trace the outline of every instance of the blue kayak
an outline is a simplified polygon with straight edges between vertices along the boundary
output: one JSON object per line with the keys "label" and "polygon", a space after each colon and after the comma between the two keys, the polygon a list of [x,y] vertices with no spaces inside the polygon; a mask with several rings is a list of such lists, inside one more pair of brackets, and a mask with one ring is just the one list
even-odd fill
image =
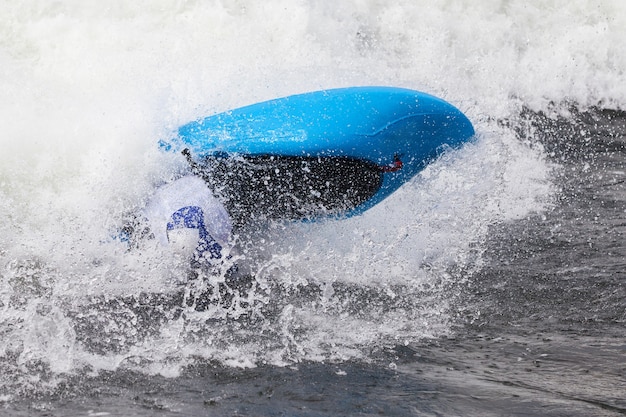
{"label": "blue kayak", "polygon": [[441,99],[418,91],[388,87],[353,87],[300,94],[259,103],[216,114],[181,126],[175,139],[166,147],[184,150],[196,173],[202,176],[213,190],[224,202],[236,221],[244,222],[254,218],[268,218],[311,219],[330,216],[348,216],[360,213],[377,204],[417,174],[445,149],[458,147],[473,137],[474,130],[468,118],[455,107]]}

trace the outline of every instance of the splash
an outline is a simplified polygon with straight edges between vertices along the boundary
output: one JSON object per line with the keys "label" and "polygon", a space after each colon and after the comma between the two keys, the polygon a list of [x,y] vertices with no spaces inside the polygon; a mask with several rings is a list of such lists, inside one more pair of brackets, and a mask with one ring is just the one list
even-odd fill
{"label": "splash", "polygon": [[[572,101],[581,105],[623,106],[626,99],[625,62],[620,46],[626,30],[626,12],[621,2],[505,2],[464,2],[418,5],[408,2],[353,1],[337,5],[323,2],[274,0],[261,3],[243,1],[227,2],[65,2],[4,5],[0,14],[0,92],[8,99],[0,103],[0,331],[0,358],[3,392],[47,384],[55,374],[125,367],[172,376],[198,358],[239,366],[366,358],[386,345],[450,333],[450,306],[461,281],[481,265],[482,244],[491,224],[548,208],[554,190],[550,180],[551,168],[541,148],[518,140],[512,128],[497,123],[504,118],[515,118],[522,106],[541,109],[553,102]],[[254,276],[248,288],[232,288],[223,274],[189,281],[186,263],[150,244],[132,253],[109,239],[126,214],[143,207],[156,187],[180,175],[186,168],[184,158],[160,153],[155,144],[185,122],[230,108],[300,92],[354,85],[392,85],[427,91],[460,107],[473,120],[478,134],[474,143],[444,156],[382,204],[362,216],[341,222],[275,224],[239,238],[237,260],[243,273]],[[210,293],[212,302],[198,309],[192,294]]]}

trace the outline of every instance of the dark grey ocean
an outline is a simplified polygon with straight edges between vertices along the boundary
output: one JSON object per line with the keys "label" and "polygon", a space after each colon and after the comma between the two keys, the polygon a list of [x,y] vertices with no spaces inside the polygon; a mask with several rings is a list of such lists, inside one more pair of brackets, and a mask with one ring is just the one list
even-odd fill
{"label": "dark grey ocean", "polygon": [[[359,359],[299,360],[281,366],[258,364],[251,368],[234,367],[200,357],[191,359],[176,377],[147,374],[138,369],[78,370],[66,375],[54,375],[42,361],[16,363],[18,358],[5,354],[2,359],[3,394],[12,398],[2,405],[4,415],[103,416],[297,415],[302,416],[350,415],[485,416],[616,416],[626,414],[626,290],[625,281],[626,183],[626,114],[609,110],[595,109],[585,112],[573,111],[568,118],[549,118],[540,113],[524,112],[516,122],[521,141],[530,125],[536,133],[535,140],[560,162],[554,180],[559,188],[554,206],[547,211],[491,226],[485,242],[484,265],[470,272],[454,269],[447,272],[453,279],[438,291],[450,295],[451,331],[447,335],[404,343],[386,342],[365,347]],[[170,320],[182,320],[169,300],[156,297],[132,303],[112,300],[85,307],[87,311],[119,327],[107,337],[146,334]],[[401,301],[373,288],[335,285],[335,312],[327,317],[341,326],[341,315],[414,314],[409,310],[421,300]],[[264,320],[245,318],[206,321],[202,336],[210,338],[213,327],[235,327],[241,338],[242,330],[262,333],[281,320],[267,311]],[[117,342],[104,337],[93,327],[76,327],[83,344],[103,354],[118,349]],[[302,293],[278,292],[273,311],[286,305],[313,306],[324,296],[316,289]],[[298,329],[289,336],[298,339]]]}

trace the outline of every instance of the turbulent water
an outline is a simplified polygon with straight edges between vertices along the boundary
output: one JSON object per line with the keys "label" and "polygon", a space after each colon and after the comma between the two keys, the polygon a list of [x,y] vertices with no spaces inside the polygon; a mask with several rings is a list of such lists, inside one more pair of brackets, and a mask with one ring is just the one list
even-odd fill
{"label": "turbulent water", "polygon": [[[626,54],[626,8],[621,1],[485,1],[481,2],[283,1],[64,1],[1,2],[0,9],[0,404],[2,415],[250,415],[609,416],[626,414],[626,112]],[[171,137],[178,126],[213,113],[267,99],[314,90],[354,85],[391,85],[424,91],[444,98],[467,114],[476,127],[476,139],[459,150],[448,152],[384,202],[358,218],[317,223],[274,223],[238,236],[232,261],[252,279],[234,286],[223,273],[190,280],[185,260],[151,244],[133,252],[111,238],[130,214],[143,207],[156,188],[186,171],[184,157],[159,152],[157,141]],[[211,302],[197,309],[191,295],[213,290]]]}

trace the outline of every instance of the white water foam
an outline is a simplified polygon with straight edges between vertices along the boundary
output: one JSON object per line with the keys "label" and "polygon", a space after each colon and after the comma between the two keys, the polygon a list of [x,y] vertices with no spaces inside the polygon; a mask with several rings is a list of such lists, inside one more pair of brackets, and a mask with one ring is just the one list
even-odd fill
{"label": "white water foam", "polygon": [[[540,150],[518,141],[512,131],[497,125],[498,118],[515,117],[523,104],[537,110],[563,100],[620,107],[626,103],[625,58],[620,46],[626,35],[626,7],[619,1],[482,2],[389,2],[356,0],[343,2],[269,0],[265,2],[73,1],[16,3],[0,6],[0,173],[0,329],[0,355],[21,370],[40,360],[62,373],[87,365],[95,370],[154,363],[154,372],[173,373],[195,355],[233,365],[367,357],[366,347],[448,333],[448,269],[480,267],[481,244],[490,224],[544,209],[552,193],[549,166]],[[422,90],[448,100],[470,116],[478,133],[475,143],[448,154],[382,204],[362,216],[347,221],[289,225],[268,230],[263,245],[246,254],[261,282],[291,288],[315,283],[325,291],[320,305],[283,304],[275,319],[261,323],[260,328],[233,330],[232,325],[216,325],[209,338],[201,325],[212,312],[168,322],[155,334],[139,337],[118,352],[97,354],[84,347],[74,323],[64,312],[86,296],[118,296],[175,287],[183,268],[156,247],[129,254],[119,244],[104,244],[126,214],[140,208],[157,186],[177,176],[185,165],[182,157],[159,153],[155,142],[170,136],[178,125],[217,111],[293,93],[353,85],[393,85]],[[354,301],[336,296],[331,283],[345,283],[361,288],[374,288],[393,301],[399,287],[424,295],[423,306],[398,304],[375,320],[377,310],[343,305]]]}

